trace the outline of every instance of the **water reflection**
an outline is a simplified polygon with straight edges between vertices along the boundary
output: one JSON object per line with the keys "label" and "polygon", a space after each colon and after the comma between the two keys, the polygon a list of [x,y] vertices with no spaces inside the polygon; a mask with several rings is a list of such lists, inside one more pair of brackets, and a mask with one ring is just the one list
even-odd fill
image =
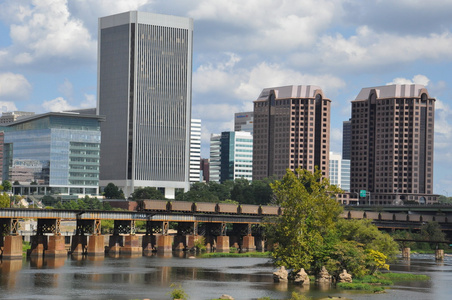
{"label": "water reflection", "polygon": [[363,299],[381,300],[410,298],[410,300],[429,299],[449,299],[441,296],[452,294],[452,257],[440,263],[436,263],[433,257],[426,256],[414,257],[409,261],[401,260],[391,268],[400,272],[425,273],[433,278],[428,281],[417,281],[396,283],[386,294],[376,295],[337,290],[333,287],[321,287],[314,285],[302,286],[285,283],[275,284],[272,277],[273,267],[266,258],[202,258],[190,259],[182,252],[176,252],[149,256],[130,257],[77,256],[58,258],[32,258],[28,260],[4,261],[0,264],[0,291],[8,293],[8,298],[21,299],[27,298],[40,299],[138,299],[167,299],[171,283],[180,283],[191,299],[213,299],[225,294],[233,295],[237,299],[256,299],[260,297],[268,297],[272,299],[288,299],[293,291],[299,292],[315,299],[331,296],[337,296],[351,298],[356,300]]}
{"label": "water reflection", "polygon": [[21,259],[16,259],[12,260],[6,260],[0,261],[0,287],[5,287],[8,289],[12,289],[16,286],[17,278],[17,273],[22,269],[22,265],[23,263]]}

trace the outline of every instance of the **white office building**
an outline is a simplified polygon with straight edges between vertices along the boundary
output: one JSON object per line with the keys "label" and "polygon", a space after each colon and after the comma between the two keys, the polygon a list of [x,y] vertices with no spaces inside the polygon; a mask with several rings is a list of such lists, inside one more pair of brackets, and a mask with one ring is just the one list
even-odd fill
{"label": "white office building", "polygon": [[200,166],[201,158],[201,119],[192,119],[191,122],[190,148],[190,174],[189,178],[191,183],[198,182],[202,181]]}
{"label": "white office building", "polygon": [[347,192],[350,190],[350,160],[343,160],[341,155],[330,152],[330,158],[329,163],[330,171],[329,175],[330,183],[339,186],[343,190]]}
{"label": "white office building", "polygon": [[100,172],[100,185],[105,186],[111,182],[122,188],[127,197],[138,187],[155,187],[163,191],[165,196],[170,199],[175,197],[175,189],[189,190],[191,103],[192,77],[193,20],[188,18],[132,11],[99,19],[98,37],[98,97],[97,114],[105,116],[106,120],[101,127],[102,138]]}

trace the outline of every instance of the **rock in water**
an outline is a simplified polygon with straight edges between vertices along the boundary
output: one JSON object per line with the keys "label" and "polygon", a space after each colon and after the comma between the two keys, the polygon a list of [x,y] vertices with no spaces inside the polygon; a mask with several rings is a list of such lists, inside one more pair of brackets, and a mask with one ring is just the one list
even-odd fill
{"label": "rock in water", "polygon": [[340,274],[339,275],[339,282],[346,282],[351,283],[352,281],[352,277],[350,273],[349,275],[345,269],[344,269],[342,273]]}
{"label": "rock in water", "polygon": [[307,273],[305,272],[304,268],[300,268],[302,269],[297,273],[295,277],[294,282],[298,284],[308,285],[310,284],[310,280]]}
{"label": "rock in water", "polygon": [[281,266],[280,269],[273,273],[273,276],[274,282],[287,282],[288,280],[288,273],[284,266]]}
{"label": "rock in water", "polygon": [[328,272],[325,267],[324,265],[322,268],[322,269],[318,275],[318,278],[316,280],[317,283],[322,284],[330,284],[332,281],[332,277]]}

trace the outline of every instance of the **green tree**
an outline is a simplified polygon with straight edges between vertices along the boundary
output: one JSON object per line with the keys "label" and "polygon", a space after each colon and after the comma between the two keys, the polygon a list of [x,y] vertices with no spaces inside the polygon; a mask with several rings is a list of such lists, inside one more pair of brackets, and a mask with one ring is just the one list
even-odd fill
{"label": "green tree", "polygon": [[276,201],[284,210],[283,215],[278,217],[274,226],[272,235],[276,244],[273,254],[275,264],[296,271],[302,268],[316,272],[321,268],[319,263],[324,262],[332,247],[330,242],[335,240],[330,237],[339,218],[342,208],[333,196],[342,191],[335,186],[330,184],[328,179],[322,177],[321,171],[317,169],[312,173],[306,170],[298,169],[293,172],[288,170],[282,180],[271,184]]}
{"label": "green tree", "polygon": [[254,204],[254,197],[252,187],[247,179],[241,178],[239,178],[234,181],[233,189],[232,187],[231,194],[231,200],[237,201],[237,202],[245,204]]}
{"label": "green tree", "polygon": [[106,187],[104,189],[104,196],[108,199],[125,199],[123,191],[120,189],[119,188],[119,187],[112,183],[108,183]]}
{"label": "green tree", "polygon": [[351,274],[356,277],[360,277],[364,276],[367,272],[366,265],[367,256],[365,251],[363,245],[358,243],[354,241],[345,241],[336,243],[326,259],[325,266],[329,273],[337,279],[340,273],[345,269]]}
{"label": "green tree", "polygon": [[271,178],[267,178],[263,180],[254,180],[251,182],[251,186],[254,200],[252,204],[261,205],[267,205],[272,203],[273,197],[273,192],[271,187],[270,184],[276,180]]}
{"label": "green tree", "polygon": [[229,180],[222,183],[221,184],[216,182],[212,181],[208,183],[208,187],[209,191],[219,199],[219,201],[224,201],[230,199],[231,199],[231,191],[233,187],[234,183],[233,181]]}
{"label": "green tree", "polygon": [[177,201],[202,202],[218,202],[219,198],[214,193],[210,191],[209,186],[204,183],[198,182],[193,184],[188,192],[181,194],[179,194],[176,198]]}
{"label": "green tree", "polygon": [[371,220],[360,220],[352,219],[354,220],[339,219],[336,228],[341,241],[347,240],[350,241],[354,241],[362,245],[366,251],[371,249],[383,253],[391,261],[395,259],[395,257],[399,250],[399,246],[398,245],[389,234],[378,230],[376,226],[371,223]]}
{"label": "green tree", "polygon": [[[418,239],[428,241],[444,241],[446,240],[444,232],[441,229],[441,227],[438,222],[434,221],[430,221],[422,225],[419,232]],[[437,245],[433,244],[423,243],[424,249],[426,248],[435,249]],[[437,244],[439,245],[437,246],[442,248],[444,244],[440,243],[442,244]]]}
{"label": "green tree", "polygon": [[164,200],[165,198],[163,194],[158,190],[154,187],[145,187],[143,188],[139,188],[135,190],[132,194],[132,199],[135,200],[142,200],[146,199],[159,200]]}
{"label": "green tree", "polygon": [[2,185],[3,186],[3,190],[8,191],[10,191],[12,187],[12,183],[11,185],[10,181],[6,180],[3,180]]}
{"label": "green tree", "polygon": [[0,194],[0,208],[9,208],[10,206],[10,200],[11,202],[9,195],[6,193],[4,192]]}

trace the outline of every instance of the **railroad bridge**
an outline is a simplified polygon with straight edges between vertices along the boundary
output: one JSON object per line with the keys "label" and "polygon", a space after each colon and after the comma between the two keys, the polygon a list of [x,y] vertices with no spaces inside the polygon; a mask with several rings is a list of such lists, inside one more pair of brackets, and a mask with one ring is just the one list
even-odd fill
{"label": "railroad bridge", "polygon": [[[70,237],[70,254],[103,255],[107,252],[111,254],[147,254],[153,252],[170,252],[174,250],[184,250],[193,248],[202,238],[207,248],[215,248],[217,252],[229,252],[230,247],[240,248],[244,251],[263,250],[266,246],[261,233],[262,223],[269,217],[281,214],[281,208],[273,206],[237,205],[229,204],[221,207],[213,203],[197,206],[193,203],[177,205],[177,201],[169,202],[164,201],[154,207],[142,207],[140,211],[90,211],[68,210],[26,209],[0,209],[0,253],[3,259],[22,258],[22,238],[20,234],[19,224],[22,219],[37,219],[36,233],[30,237],[31,245],[30,256],[67,256],[66,239],[61,233],[60,226],[63,219],[75,221],[75,231]],[[372,219],[374,224],[383,230],[408,229],[418,229],[427,221],[437,221],[445,232],[452,233],[452,217],[447,214],[433,215],[430,211],[426,214],[405,212],[385,212],[345,210],[341,216],[350,219]],[[114,220],[114,229],[111,235],[102,235],[101,230],[101,220]],[[137,221],[145,221],[147,231],[138,235],[135,226]],[[176,232],[170,233],[169,226],[172,222],[177,223]]]}

